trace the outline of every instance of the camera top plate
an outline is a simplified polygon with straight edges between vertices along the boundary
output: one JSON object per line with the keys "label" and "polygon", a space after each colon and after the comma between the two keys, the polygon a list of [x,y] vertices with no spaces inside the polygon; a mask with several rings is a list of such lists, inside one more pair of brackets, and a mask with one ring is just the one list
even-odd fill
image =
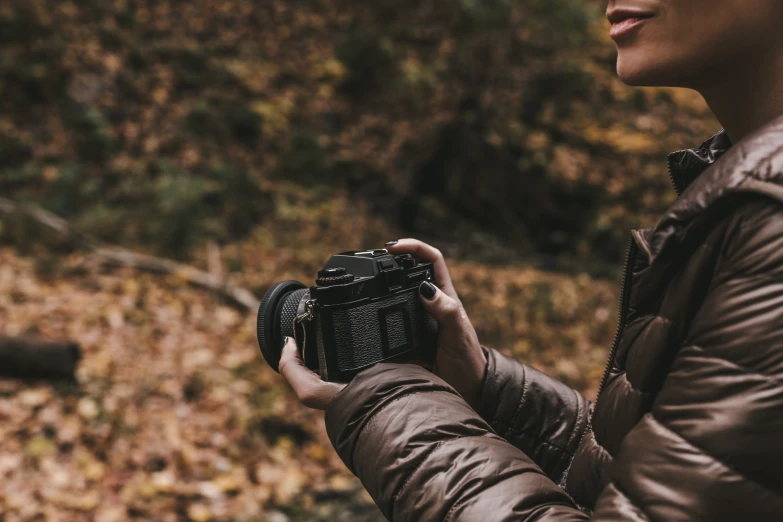
{"label": "camera top plate", "polygon": [[345,268],[348,274],[353,274],[355,278],[370,277],[374,277],[381,272],[386,271],[393,270],[400,267],[396,259],[403,256],[395,256],[391,254],[385,249],[373,249],[375,250],[357,251],[349,251],[333,255],[324,266],[324,269]]}
{"label": "camera top plate", "polygon": [[312,296],[323,306],[340,305],[359,300],[380,298],[390,294],[417,286],[423,281],[434,279],[432,263],[418,263],[410,254],[392,255],[385,249],[370,249],[362,251],[348,251],[333,255],[322,268],[323,272],[339,269],[341,273],[354,276],[351,280],[346,280],[345,284],[337,284],[332,280],[328,285],[321,284],[311,287]]}

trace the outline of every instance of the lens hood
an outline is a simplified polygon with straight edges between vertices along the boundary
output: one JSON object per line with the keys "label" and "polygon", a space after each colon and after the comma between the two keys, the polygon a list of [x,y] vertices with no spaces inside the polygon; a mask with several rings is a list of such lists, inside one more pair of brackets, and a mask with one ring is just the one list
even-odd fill
{"label": "lens hood", "polygon": [[260,349],[268,365],[277,372],[283,344],[283,332],[291,329],[290,325],[282,325],[283,306],[292,292],[308,288],[303,283],[293,280],[287,280],[275,284],[266,292],[260,304],[257,319],[257,335]]}

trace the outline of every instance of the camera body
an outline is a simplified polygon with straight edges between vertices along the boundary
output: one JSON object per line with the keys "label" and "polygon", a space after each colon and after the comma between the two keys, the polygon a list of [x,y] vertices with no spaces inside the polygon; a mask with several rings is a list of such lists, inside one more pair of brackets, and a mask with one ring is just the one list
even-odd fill
{"label": "camera body", "polygon": [[434,281],[433,263],[419,263],[409,254],[394,256],[385,249],[363,251],[351,251],[333,255],[318,274],[316,284],[308,288],[295,281],[286,281],[273,286],[266,294],[259,310],[259,344],[268,363],[276,370],[283,336],[294,336],[305,364],[324,380],[336,382],[347,382],[360,371],[379,362],[402,362],[414,360],[430,363],[434,361],[437,338],[437,322],[425,312],[418,293],[418,286],[425,281]]}

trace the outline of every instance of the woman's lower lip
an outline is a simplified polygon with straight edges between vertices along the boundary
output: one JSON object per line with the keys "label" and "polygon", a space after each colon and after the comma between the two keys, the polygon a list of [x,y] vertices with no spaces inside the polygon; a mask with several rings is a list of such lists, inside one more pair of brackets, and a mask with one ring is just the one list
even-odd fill
{"label": "woman's lower lip", "polygon": [[649,19],[650,18],[629,18],[622,21],[612,25],[610,31],[610,37],[615,38],[625,34]]}

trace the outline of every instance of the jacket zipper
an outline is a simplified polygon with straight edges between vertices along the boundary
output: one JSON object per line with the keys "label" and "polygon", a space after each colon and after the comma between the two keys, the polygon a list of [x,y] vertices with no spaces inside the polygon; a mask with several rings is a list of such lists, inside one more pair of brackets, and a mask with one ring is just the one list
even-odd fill
{"label": "jacket zipper", "polygon": [[605,387],[614,362],[620,338],[624,325],[627,312],[627,287],[630,281],[630,264],[636,253],[636,243],[631,235],[626,251],[620,292],[618,322],[610,353],[599,387],[593,406],[593,411],[590,418],[591,424],[596,412],[596,407],[601,394]]}
{"label": "jacket zipper", "polygon": [[[609,355],[596,397],[593,403],[593,410],[588,420],[588,424],[577,446],[580,447],[586,435],[592,431],[592,426],[599,398],[605,387],[615,359],[621,334],[624,327],[627,311],[627,288],[630,282],[630,263],[635,258],[637,245],[632,233],[627,245],[621,282],[618,312],[618,319],[617,326]],[[573,498],[567,490],[566,486],[569,472],[573,463],[574,456],[572,456],[568,466],[562,475],[558,485],[566,494],[581,510],[585,511]],[[675,176],[672,163],[675,152],[666,157],[669,176],[673,187],[679,198],[681,192]]]}
{"label": "jacket zipper", "polygon": [[681,190],[674,173],[673,160],[673,156],[678,153],[676,152],[667,155],[667,166],[670,179],[674,189],[678,197],[681,195]]}
{"label": "jacket zipper", "polygon": [[[587,425],[577,446],[581,447],[583,440],[592,429],[593,420],[596,412],[596,407],[599,398],[607,382],[616,354],[621,333],[624,326],[626,311],[627,289],[630,279],[630,264],[635,255],[636,242],[631,234],[626,250],[621,286],[620,290],[619,309],[617,328],[615,333],[610,352],[606,365],[593,406],[593,410],[587,421]],[[578,508],[584,512],[588,512],[586,509],[579,505],[567,490],[567,479],[574,460],[575,455],[571,455],[569,464],[561,476],[558,485],[561,489]]]}

